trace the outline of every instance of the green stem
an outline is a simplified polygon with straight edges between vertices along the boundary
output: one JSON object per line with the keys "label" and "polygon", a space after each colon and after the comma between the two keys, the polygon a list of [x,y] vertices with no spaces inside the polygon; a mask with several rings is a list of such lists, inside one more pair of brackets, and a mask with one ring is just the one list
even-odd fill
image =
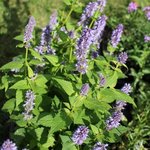
{"label": "green stem", "polygon": [[30,49],[26,48],[25,59],[25,76],[27,76],[27,72],[28,62],[27,58],[28,60],[28,52],[29,50]]}
{"label": "green stem", "polygon": [[68,20],[73,10],[73,4],[71,7],[70,13],[69,11],[68,15],[63,23],[63,25],[62,25],[63,27]]}
{"label": "green stem", "polygon": [[72,46],[70,50],[69,62],[73,61],[72,60]]}

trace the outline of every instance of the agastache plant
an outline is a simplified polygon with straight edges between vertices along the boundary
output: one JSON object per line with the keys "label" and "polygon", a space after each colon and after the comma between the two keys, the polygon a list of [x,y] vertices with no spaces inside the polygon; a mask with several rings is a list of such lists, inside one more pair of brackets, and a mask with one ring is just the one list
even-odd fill
{"label": "agastache plant", "polygon": [[118,56],[118,61],[123,64],[125,64],[128,58],[128,56],[126,52],[121,52]]}
{"label": "agastache plant", "polygon": [[33,16],[31,16],[28,23],[25,28],[24,37],[24,39],[25,47],[28,48],[30,47],[30,41],[33,37],[32,33],[33,33],[34,28],[36,24],[36,22]]}
{"label": "agastache plant", "polygon": [[112,32],[111,41],[111,45],[115,48],[116,48],[121,39],[122,34],[123,32],[123,28],[124,28],[122,24],[119,24],[116,29]]}

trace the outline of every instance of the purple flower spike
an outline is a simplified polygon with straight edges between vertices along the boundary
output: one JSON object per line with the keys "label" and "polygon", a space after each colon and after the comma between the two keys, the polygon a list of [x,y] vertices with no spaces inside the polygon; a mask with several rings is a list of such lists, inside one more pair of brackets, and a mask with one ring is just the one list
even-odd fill
{"label": "purple flower spike", "polygon": [[31,113],[34,108],[35,102],[34,104],[35,97],[34,93],[30,90],[29,89],[26,93],[26,97],[25,95],[26,99],[26,100],[23,106],[24,108],[24,113],[23,111],[24,119],[25,120],[29,120],[33,118],[33,115]]}
{"label": "purple flower spike", "polygon": [[25,28],[24,37],[24,43],[26,43],[25,47],[28,48],[30,47],[30,42],[29,44],[30,41],[33,37],[32,33],[33,33],[34,28],[36,24],[36,22],[33,16],[31,16],[28,23]]}
{"label": "purple flower spike", "polygon": [[84,126],[79,126],[75,132],[74,133],[72,137],[73,142],[78,145],[81,145],[84,141],[84,139],[85,141],[88,135],[89,131],[88,127]]}
{"label": "purple flower spike", "polygon": [[144,39],[145,42],[150,42],[150,36],[145,36]]}
{"label": "purple flower spike", "polygon": [[84,10],[79,23],[77,24],[80,25],[84,24],[86,20],[93,16],[96,11],[98,7],[98,3],[96,2],[91,2],[86,6],[85,10]]}
{"label": "purple flower spike", "polygon": [[137,10],[138,6],[135,2],[130,2],[128,7],[128,11],[129,13],[133,12]]}
{"label": "purple flower spike", "polygon": [[111,38],[111,44],[115,49],[120,41],[123,31],[123,25],[121,24],[119,24],[115,30],[113,32]]}
{"label": "purple flower spike", "polygon": [[128,56],[126,52],[121,52],[118,57],[118,61],[123,64],[125,64],[128,58]]}
{"label": "purple flower spike", "polygon": [[78,60],[78,61],[75,66],[76,66],[76,70],[82,74],[85,74],[86,73],[88,68],[87,59],[83,57],[82,59]]}
{"label": "purple flower spike", "polygon": [[82,96],[86,96],[88,94],[89,88],[90,88],[88,83],[87,83],[83,84],[83,85],[81,89],[80,93]]}
{"label": "purple flower spike", "polygon": [[120,100],[116,102],[116,106],[115,106],[117,110],[121,110],[120,111],[124,109],[124,107],[128,104],[125,102]]}
{"label": "purple flower spike", "polygon": [[117,128],[120,124],[121,118],[122,120],[123,113],[122,112],[118,110],[119,111],[115,111],[112,115],[112,116],[109,117],[106,121],[106,129],[109,130],[114,129],[112,128]]}
{"label": "purple flower spike", "polygon": [[107,150],[107,148],[105,148],[109,145],[107,144],[103,144],[100,142],[98,142],[94,145],[93,150]]}
{"label": "purple flower spike", "polygon": [[7,139],[6,142],[5,140],[0,149],[1,150],[17,150],[17,148],[16,144],[11,141],[12,140]]}
{"label": "purple flower spike", "polygon": [[79,23],[77,24],[81,25],[85,25],[86,21],[94,15],[97,10],[99,10],[101,13],[103,11],[105,6],[106,6],[106,0],[98,0],[95,2],[91,2],[86,6],[85,10],[84,10]]}
{"label": "purple flower spike", "polygon": [[104,29],[106,25],[107,16],[103,15],[104,16],[100,16],[96,22],[94,24],[93,30],[92,31],[94,36],[93,37],[93,42],[95,42],[99,41],[103,33]]}

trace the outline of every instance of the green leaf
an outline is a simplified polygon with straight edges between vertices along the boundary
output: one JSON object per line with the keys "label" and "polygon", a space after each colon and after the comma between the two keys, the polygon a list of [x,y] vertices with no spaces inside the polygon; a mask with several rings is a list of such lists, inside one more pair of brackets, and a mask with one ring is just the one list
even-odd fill
{"label": "green leaf", "polygon": [[62,142],[62,147],[63,145],[62,150],[77,150],[76,146],[74,144],[71,140],[70,136],[62,135],[60,135]]}
{"label": "green leaf", "polygon": [[69,37],[68,36],[65,32],[61,31],[58,31],[59,36],[61,40],[66,42]]}
{"label": "green leaf", "polygon": [[108,103],[102,102],[101,102],[97,100],[90,98],[92,99],[85,99],[84,102],[85,107],[92,110],[96,110],[102,112],[104,112],[110,109],[111,108],[110,105],[106,104]]}
{"label": "green leaf", "polygon": [[42,57],[39,53],[34,50],[30,49],[31,55],[35,57],[35,58],[40,60],[41,61],[42,61]]}
{"label": "green leaf", "polygon": [[23,64],[23,61],[14,61],[10,62],[4,65],[0,68],[0,70],[14,69],[18,69],[22,68]]}
{"label": "green leaf", "polygon": [[9,112],[10,115],[13,111],[15,107],[15,98],[13,98],[7,101],[5,101],[7,102],[3,105],[2,110],[5,111]]}
{"label": "green leaf", "polygon": [[114,101],[115,100],[120,100],[133,104],[135,106],[137,105],[135,104],[133,99],[128,95],[124,93],[119,90],[107,88],[108,89],[101,90],[100,93],[100,100],[103,101],[110,103]]}
{"label": "green leaf", "polygon": [[61,87],[68,95],[72,95],[74,92],[73,86],[72,83],[63,79],[53,77],[52,79],[56,81]]}
{"label": "green leaf", "polygon": [[44,128],[42,127],[38,128],[36,128],[35,131],[37,140],[40,141],[42,133],[43,133]]}
{"label": "green leaf", "polygon": [[63,2],[67,5],[71,5],[71,0],[63,0]]}
{"label": "green leaf", "polygon": [[106,83],[104,87],[106,88],[107,87],[111,87],[112,88],[116,86],[117,82],[118,76],[116,71],[114,71],[112,75],[111,75],[106,79]]}
{"label": "green leaf", "polygon": [[44,55],[45,58],[54,66],[58,66],[59,65],[58,62],[58,57],[53,55]]}
{"label": "green leaf", "polygon": [[7,91],[9,83],[8,78],[8,76],[6,75],[4,76],[3,76],[1,80],[2,80],[2,83],[5,89],[5,93]]}
{"label": "green leaf", "polygon": [[96,136],[99,132],[99,131],[97,127],[91,124],[90,126],[91,126],[92,131]]}
{"label": "green leaf", "polygon": [[28,75],[30,78],[34,76],[34,73],[31,67],[29,65],[27,66],[28,70]]}
{"label": "green leaf", "polygon": [[71,124],[71,120],[67,115],[65,112],[61,112],[57,114],[54,118],[52,123],[51,124],[51,128],[50,132],[51,134],[57,131],[61,131],[61,130],[66,128],[69,127],[67,126]]}
{"label": "green leaf", "polygon": [[24,42],[23,41],[23,35],[19,35],[17,36],[13,39],[20,41]]}
{"label": "green leaf", "polygon": [[20,106],[18,105],[21,104],[23,101],[23,94],[22,90],[17,90],[16,93],[16,107]]}
{"label": "green leaf", "polygon": [[39,118],[41,119],[39,119],[37,124],[40,125],[41,125],[45,127],[51,127],[51,125],[53,122],[53,118],[50,114],[46,113],[44,113],[40,115]]}
{"label": "green leaf", "polygon": [[29,89],[30,87],[27,81],[28,80],[21,80],[15,83],[15,84],[10,87],[10,89]]}

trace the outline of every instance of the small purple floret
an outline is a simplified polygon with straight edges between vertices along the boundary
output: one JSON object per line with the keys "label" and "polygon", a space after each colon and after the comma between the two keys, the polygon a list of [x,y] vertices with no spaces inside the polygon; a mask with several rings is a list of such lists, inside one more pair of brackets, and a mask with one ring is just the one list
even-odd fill
{"label": "small purple floret", "polygon": [[98,142],[94,145],[93,150],[107,150],[106,146],[107,148],[108,146],[108,144],[103,144],[100,142]]}
{"label": "small purple floret", "polygon": [[74,133],[72,137],[73,142],[78,145],[82,145],[82,144],[86,139],[88,135],[89,131],[88,127],[84,126],[79,126],[75,132]]}
{"label": "small purple floret", "polygon": [[150,20],[150,6],[146,6],[148,7],[144,7],[143,11],[144,11],[148,20]]}
{"label": "small purple floret", "polygon": [[100,87],[103,87],[105,85],[106,81],[106,78],[102,75],[104,74],[100,74],[99,76],[100,82],[99,83]]}
{"label": "small purple floret", "polygon": [[14,143],[9,139],[8,139],[5,141],[4,142],[0,148],[0,150],[17,150],[17,147],[15,143]]}
{"label": "small purple floret", "polygon": [[125,64],[128,58],[128,56],[126,52],[121,52],[118,57],[118,61],[123,64]]}
{"label": "small purple floret", "polygon": [[86,96],[88,94],[89,88],[90,88],[88,83],[87,83],[83,84],[83,85],[81,89],[80,93],[82,96]]}
{"label": "small purple floret", "polygon": [[145,42],[150,42],[150,36],[145,36],[144,39]]}

